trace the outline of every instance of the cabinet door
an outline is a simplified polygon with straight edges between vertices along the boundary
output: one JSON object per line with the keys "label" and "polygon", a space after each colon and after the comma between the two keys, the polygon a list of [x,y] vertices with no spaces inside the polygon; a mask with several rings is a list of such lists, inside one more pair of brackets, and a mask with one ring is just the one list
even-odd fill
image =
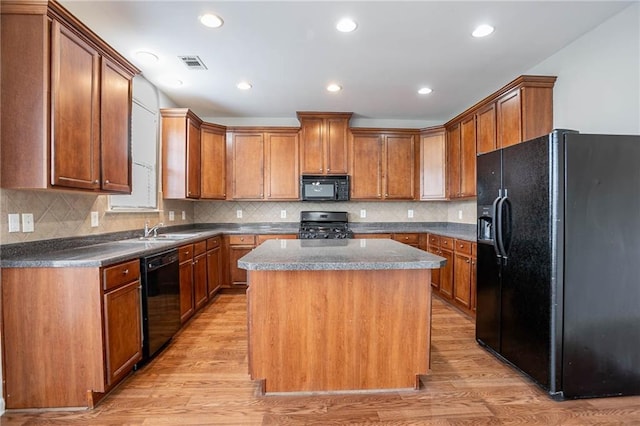
{"label": "cabinet door", "polygon": [[229,255],[229,262],[230,282],[232,287],[237,286],[247,286],[247,271],[238,267],[237,263],[239,259],[250,252],[254,248],[251,246],[230,246],[228,251]]}
{"label": "cabinet door", "polygon": [[221,286],[221,273],[222,269],[221,256],[221,250],[220,247],[207,251],[207,285],[209,297],[210,299],[217,293]]}
{"label": "cabinet door", "polygon": [[461,193],[460,189],[461,171],[460,155],[461,151],[461,135],[460,124],[458,123],[447,130],[447,158],[448,180],[448,186],[449,198],[459,198]]}
{"label": "cabinet door", "polygon": [[[441,268],[436,268],[438,269],[432,269],[431,272],[431,284],[434,289],[439,290],[440,288],[440,282]],[[435,247],[430,245],[427,251],[431,253],[436,255],[441,256],[441,255],[439,247],[435,246]]]}
{"label": "cabinet door", "polygon": [[187,188],[187,198],[199,198],[201,193],[200,185],[201,155],[201,144],[199,123],[193,121],[192,119],[188,118],[187,121],[187,180],[186,184]]}
{"label": "cabinet door", "polygon": [[453,298],[453,289],[454,281],[453,283],[454,269],[454,259],[453,252],[449,250],[445,250],[441,248],[438,256],[444,257],[446,260],[446,264],[440,270],[440,293],[444,296],[450,299]]}
{"label": "cabinet door", "polygon": [[132,369],[134,364],[142,359],[141,316],[141,304],[140,281],[136,280],[115,290],[109,292],[104,295],[104,312],[106,364],[107,374],[106,378],[108,386],[118,381]]}
{"label": "cabinet door", "polygon": [[476,196],[476,127],[475,116],[473,115],[461,123],[460,174],[460,193],[462,197]]}
{"label": "cabinet door", "polygon": [[224,200],[226,196],[226,164],[225,137],[224,133],[210,131],[204,124],[201,130],[201,166],[200,170],[201,182],[201,190],[200,197],[204,199],[213,199]]}
{"label": "cabinet door", "polygon": [[263,185],[264,179],[264,139],[262,133],[254,133],[250,134],[234,134],[232,141],[232,199],[262,199],[264,195]]}
{"label": "cabinet door", "polygon": [[382,199],[382,138],[379,136],[361,135],[354,135],[352,139],[351,148],[351,199]]}
{"label": "cabinet door", "polygon": [[385,141],[384,193],[386,199],[401,199],[410,200],[415,199],[415,140],[413,136],[401,135],[403,136],[386,136]]}
{"label": "cabinet door", "polygon": [[207,303],[208,299],[207,276],[207,260],[206,253],[196,256],[193,261],[194,296],[195,310],[197,310]]}
{"label": "cabinet door", "polygon": [[301,122],[300,162],[301,174],[324,174],[324,161],[323,138],[323,132],[324,120],[321,118],[303,118]]}
{"label": "cabinet door", "polygon": [[456,253],[454,263],[454,300],[466,308],[470,308],[471,304],[471,289],[470,285],[471,281],[471,257],[463,254]]}
{"label": "cabinet door", "polygon": [[180,289],[180,310],[181,320],[184,324],[195,312],[194,299],[194,290],[193,267],[192,260],[190,259],[181,263],[179,267]]}
{"label": "cabinet door", "polygon": [[420,164],[421,172],[421,200],[443,199],[446,198],[446,151],[445,136],[443,132],[438,134],[422,135],[421,140],[420,152],[421,158]]}
{"label": "cabinet door", "polygon": [[325,122],[324,148],[325,152],[325,169],[327,174],[348,174],[348,119],[342,118],[327,118]]}
{"label": "cabinet door", "polygon": [[515,89],[498,99],[496,103],[497,107],[497,140],[498,148],[502,148],[522,142],[521,100],[520,95],[520,89]]}
{"label": "cabinet door", "polygon": [[476,149],[478,154],[492,151],[497,148],[496,133],[496,103],[491,103],[477,112],[476,117],[477,132],[476,139]]}
{"label": "cabinet door", "polygon": [[266,168],[265,173],[266,199],[295,200],[299,200],[299,166],[298,137],[297,133],[288,134],[276,133],[265,133],[265,164]]}
{"label": "cabinet door", "polygon": [[101,92],[100,123],[102,175],[101,175],[102,189],[114,192],[131,193],[131,161],[130,128],[131,106],[131,78],[123,69],[105,58],[102,58],[101,77]]}
{"label": "cabinet door", "polygon": [[53,130],[51,151],[52,185],[86,189],[100,189],[100,183],[99,90],[100,59],[98,53],[81,39],[56,21],[52,21],[52,47],[51,51],[52,69],[52,112]]}

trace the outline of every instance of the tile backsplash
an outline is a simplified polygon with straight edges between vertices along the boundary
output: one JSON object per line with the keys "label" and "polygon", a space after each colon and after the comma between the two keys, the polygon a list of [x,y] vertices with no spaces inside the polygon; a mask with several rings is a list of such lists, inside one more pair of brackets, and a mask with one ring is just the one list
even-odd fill
{"label": "tile backsplash", "polygon": [[[476,201],[398,202],[359,202],[329,203],[287,202],[251,202],[162,200],[158,211],[138,212],[109,212],[108,207],[108,196],[58,191],[42,191],[8,190],[2,189],[0,193],[0,244],[7,244],[142,229],[146,220],[153,224],[162,222],[167,226],[197,223],[299,222],[300,210],[324,210],[347,211],[351,222],[422,222],[429,221],[442,222],[475,223]],[[34,218],[34,232],[8,232],[8,214],[17,214],[32,213]],[[98,227],[91,227],[91,212],[98,212]],[[174,221],[169,220],[169,211],[174,211]],[[408,218],[408,210],[413,210],[413,218]],[[365,210],[367,217],[361,218],[361,210]],[[286,212],[286,218],[281,218],[282,210]],[[242,217],[238,218],[238,210],[242,210]],[[182,219],[183,210],[186,218]]]}

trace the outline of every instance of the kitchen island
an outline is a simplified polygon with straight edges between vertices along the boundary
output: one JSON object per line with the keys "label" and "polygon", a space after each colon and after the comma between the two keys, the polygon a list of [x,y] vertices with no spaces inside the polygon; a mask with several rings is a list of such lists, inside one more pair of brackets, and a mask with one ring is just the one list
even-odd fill
{"label": "kitchen island", "polygon": [[445,259],[389,239],[351,239],[347,240],[268,240],[238,261],[238,267],[248,270],[248,311],[249,371],[252,379],[262,381],[262,391],[268,393],[416,389],[419,385],[419,375],[429,372],[431,299],[430,270],[444,265]]}

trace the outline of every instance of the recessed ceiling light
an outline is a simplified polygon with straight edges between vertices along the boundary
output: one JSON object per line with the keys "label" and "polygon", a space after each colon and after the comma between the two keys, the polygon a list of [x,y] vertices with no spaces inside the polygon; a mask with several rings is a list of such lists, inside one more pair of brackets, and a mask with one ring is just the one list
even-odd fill
{"label": "recessed ceiling light", "polygon": [[336,84],[329,84],[327,87],[327,91],[332,92],[337,92],[343,89],[342,88],[340,85]]}
{"label": "recessed ceiling light", "polygon": [[217,28],[222,26],[223,24],[223,20],[219,16],[212,14],[205,14],[201,16],[200,15],[199,19],[202,24],[208,27],[213,28]]}
{"label": "recessed ceiling light", "polygon": [[249,83],[245,81],[244,81],[237,83],[237,88],[241,90],[248,90],[252,88],[252,85]]}
{"label": "recessed ceiling light", "polygon": [[182,86],[183,85],[183,81],[177,78],[169,76],[162,76],[164,77],[160,77],[159,81],[162,85],[173,88],[177,88]]}
{"label": "recessed ceiling light", "polygon": [[420,94],[423,95],[428,94],[432,92],[432,89],[427,87],[423,87],[418,90],[419,95]]}
{"label": "recessed ceiling light", "polygon": [[136,59],[141,63],[145,65],[151,65],[156,63],[159,61],[159,57],[156,55],[150,52],[146,51],[139,51],[135,53]]}
{"label": "recessed ceiling light", "polygon": [[354,31],[357,27],[357,23],[351,19],[349,18],[344,18],[339,21],[336,25],[336,29],[341,32],[350,32]]}
{"label": "recessed ceiling light", "polygon": [[479,26],[472,32],[472,36],[478,38],[487,36],[494,32],[494,27],[484,24]]}

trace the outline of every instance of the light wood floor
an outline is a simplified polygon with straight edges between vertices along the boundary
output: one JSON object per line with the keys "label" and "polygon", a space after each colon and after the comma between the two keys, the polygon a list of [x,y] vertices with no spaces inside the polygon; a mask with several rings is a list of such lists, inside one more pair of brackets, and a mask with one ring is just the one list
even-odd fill
{"label": "light wood floor", "polygon": [[612,398],[557,402],[551,400],[526,379],[487,353],[474,342],[474,322],[434,297],[433,312],[432,373],[424,378],[424,390],[378,394],[319,395],[313,396],[260,396],[256,394],[257,386],[247,375],[246,299],[244,295],[223,294],[201,312],[174,340],[158,358],[132,375],[93,411],[7,412],[0,419],[0,425],[29,425],[48,424],[71,425],[328,425],[364,424],[395,425],[511,425],[529,424],[552,425],[640,425],[640,397]]}

